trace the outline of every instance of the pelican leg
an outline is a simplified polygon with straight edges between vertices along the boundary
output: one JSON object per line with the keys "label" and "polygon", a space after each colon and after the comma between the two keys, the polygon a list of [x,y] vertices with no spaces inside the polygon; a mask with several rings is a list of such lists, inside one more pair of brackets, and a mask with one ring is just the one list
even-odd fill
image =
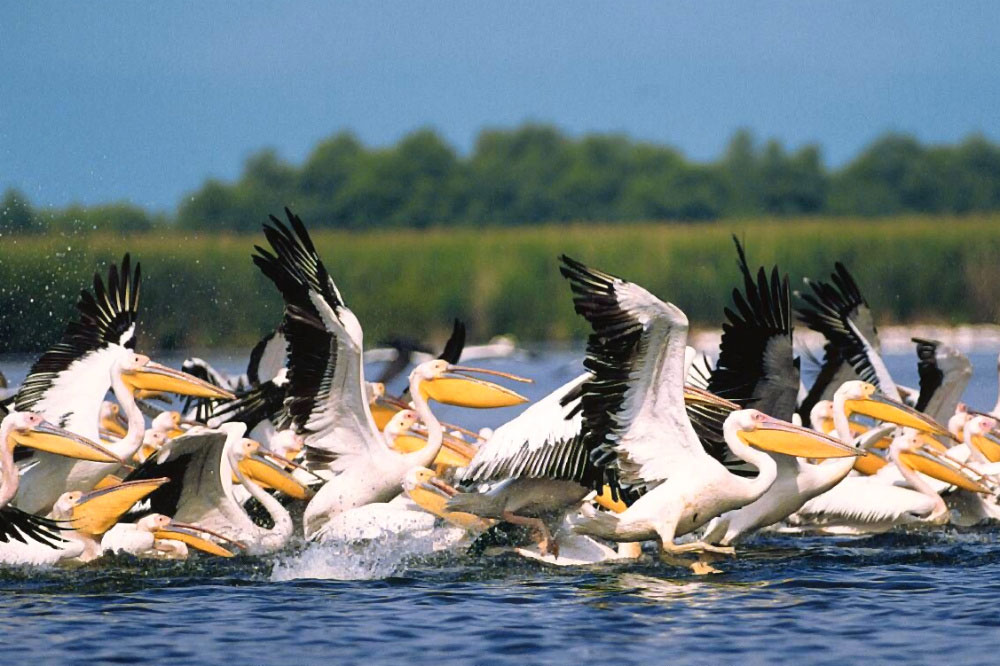
{"label": "pelican leg", "polygon": [[637,559],[641,557],[642,553],[642,542],[619,542],[617,549],[618,555],[624,558]]}
{"label": "pelican leg", "polygon": [[542,555],[552,554],[554,558],[558,558],[558,544],[553,540],[547,527],[543,521],[537,518],[519,516],[509,511],[503,511],[502,516],[503,520],[509,523],[517,525],[525,525],[531,527],[536,531],[539,541],[539,548]]}

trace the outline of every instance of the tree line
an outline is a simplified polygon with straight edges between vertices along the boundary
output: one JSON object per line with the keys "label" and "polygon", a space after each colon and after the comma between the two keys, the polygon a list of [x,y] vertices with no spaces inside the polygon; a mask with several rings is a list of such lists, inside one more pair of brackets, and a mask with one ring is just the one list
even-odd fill
{"label": "tree line", "polygon": [[585,221],[700,221],[739,217],[884,216],[915,213],[962,214],[1000,210],[1000,146],[976,134],[955,145],[925,145],[908,135],[886,134],[866,147],[857,157],[839,169],[827,168],[816,144],[789,151],[777,140],[761,142],[745,129],[734,134],[720,159],[705,163],[691,161],[674,149],[612,133],[570,137],[551,126],[526,125],[513,130],[483,130],[469,155],[461,155],[432,130],[418,130],[387,148],[366,147],[352,133],[341,132],[319,143],[301,165],[290,164],[271,149],[250,156],[235,183],[211,179],[185,197],[174,215],[152,214],[130,203],[37,210],[21,192],[9,188],[0,202],[0,232],[88,231],[93,229],[135,231],[174,227],[187,230],[258,232],[264,215],[290,205],[312,226],[352,230],[462,226],[502,226]]}

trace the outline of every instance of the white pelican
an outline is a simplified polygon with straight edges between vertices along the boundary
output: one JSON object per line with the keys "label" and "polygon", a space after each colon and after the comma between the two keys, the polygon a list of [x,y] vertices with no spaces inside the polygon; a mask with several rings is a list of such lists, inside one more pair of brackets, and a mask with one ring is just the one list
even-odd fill
{"label": "white pelican", "polygon": [[14,447],[19,444],[56,454],[98,461],[116,461],[113,454],[94,442],[48,423],[38,413],[12,412],[5,416],[0,424],[0,563],[15,564],[51,564],[63,559],[78,556],[83,550],[83,545],[65,540],[59,532],[62,526],[51,520],[31,514],[10,506],[11,501],[17,495],[21,482],[13,456]]}
{"label": "white pelican", "polygon": [[[108,390],[112,389],[128,423],[128,431],[123,438],[108,445],[121,460],[130,460],[141,445],[145,429],[145,418],[136,403],[134,393],[139,390],[157,390],[210,397],[233,397],[228,393],[180,372],[161,365],[133,351],[136,313],[138,305],[140,274],[139,266],[132,272],[129,256],[125,255],[120,270],[114,265],[110,266],[106,288],[99,275],[94,275],[93,292],[83,291],[77,304],[78,318],[70,322],[61,339],[34,364],[17,394],[15,405],[17,410],[38,412],[47,419],[94,441],[99,440],[102,403]],[[25,487],[16,500],[16,506],[31,513],[47,513],[64,491],[89,490],[118,467],[104,463],[81,462],[43,453],[33,454],[30,464],[21,460]]]}
{"label": "white pelican", "polygon": [[139,557],[166,559],[186,559],[189,552],[187,546],[190,545],[203,552],[222,557],[232,557],[235,553],[202,536],[208,535],[238,549],[243,548],[242,544],[233,541],[219,534],[198,526],[179,523],[164,515],[154,513],[143,517],[134,523],[118,523],[103,535],[99,546],[101,553],[126,553]]}
{"label": "white pelican", "polygon": [[726,418],[723,433],[729,452],[758,469],[755,478],[737,477],[705,451],[686,413],[684,400],[685,352],[688,322],[683,312],[671,304],[663,302],[639,286],[589,268],[564,256],[562,272],[571,282],[576,310],[589,321],[594,330],[588,341],[585,365],[595,376],[582,386],[583,440],[594,464],[602,468],[603,483],[644,493],[621,514],[603,513],[580,522],[577,531],[615,541],[660,540],[664,554],[701,551],[731,554],[733,548],[698,542],[679,545],[674,539],[700,527],[718,515],[756,500],[775,481],[775,459],[752,446],[789,454],[820,458],[854,456],[854,449],[831,438],[787,424],[755,410],[735,411]]}
{"label": "white pelican", "polygon": [[[719,358],[707,384],[708,391],[783,420],[791,420],[796,408],[796,398],[799,388],[799,361],[793,354],[790,291],[787,277],[780,279],[777,267],[773,268],[769,279],[762,266],[754,280],[740,242],[735,238],[744,290],[733,289],[733,309],[726,308]],[[702,538],[706,542],[730,545],[764,527],[781,521],[799,509],[809,500],[833,487],[850,473],[858,459],[849,457],[817,464],[792,456],[773,454],[776,466],[776,480],[757,500],[716,518],[708,525]],[[875,387],[858,381],[850,381],[841,386],[834,395],[832,410],[838,436],[846,445],[854,440],[847,428],[848,404],[852,411],[900,423],[914,423],[926,431],[940,432],[940,428],[910,408],[874,395]],[[820,400],[810,413],[813,420],[825,403]]]}
{"label": "white pelican", "polygon": [[[806,503],[838,486],[847,476],[861,458],[849,458],[825,461],[818,464],[787,456],[775,455],[779,473],[774,484],[757,501],[716,518],[706,529],[703,540],[724,545],[735,543],[759,529],[776,523],[799,511]],[[844,383],[833,396],[833,417],[837,434],[843,443],[855,441],[849,428],[848,413],[858,413],[897,425],[906,425],[929,433],[940,434],[941,427],[913,409],[877,394],[874,386],[857,380]],[[858,453],[864,453],[866,448],[883,437],[887,430],[883,428],[873,428],[856,440]]]}
{"label": "white pelican", "polygon": [[428,430],[428,445],[412,453],[402,454],[390,449],[377,429],[371,413],[362,360],[363,335],[360,323],[345,303],[317,253],[301,220],[286,209],[290,227],[274,218],[263,229],[275,255],[258,246],[254,262],[275,284],[286,302],[282,329],[289,342],[288,383],[285,407],[295,430],[304,436],[307,449],[306,462],[314,468],[325,468],[336,475],[318,491],[303,514],[306,538],[320,538],[323,525],[337,513],[368,504],[386,502],[401,493],[401,483],[409,469],[431,465],[443,443],[443,428],[428,407],[427,398],[472,406],[498,406],[522,403],[523,397],[494,384],[462,377],[461,372],[479,372],[510,377],[504,373],[464,368],[439,359],[422,364],[410,373],[410,389],[414,406]]}
{"label": "white pelican", "polygon": [[[68,541],[82,544],[83,551],[71,560],[83,563],[97,559],[108,550],[117,550],[121,548],[110,548],[107,544],[116,542],[116,536],[108,537],[109,529],[119,536],[135,530],[137,525],[117,522],[135,503],[169,481],[165,478],[128,482],[85,493],[74,491],[64,493],[56,503],[49,517],[57,521],[61,528],[60,536]],[[231,556],[230,552],[198,536],[191,527],[171,522],[168,517],[166,524],[160,526],[161,531],[155,535],[167,545],[184,545],[179,539],[210,553]],[[167,534],[165,526],[178,530],[178,534]],[[71,558],[62,558],[61,562],[66,562]]]}
{"label": "white pelican", "polygon": [[[305,489],[280,466],[271,463],[258,454],[259,444],[243,437],[247,427],[240,423],[225,423],[217,429],[195,428],[169,442],[159,453],[128,477],[127,481],[153,477],[168,477],[172,480],[149,496],[149,511],[171,516],[177,521],[198,526],[246,544],[248,552],[255,554],[274,552],[285,546],[295,530],[289,512],[276,498],[261,488],[261,481],[306,498]],[[247,493],[261,503],[273,522],[273,528],[269,529],[256,525],[243,507],[233,482],[234,477]],[[264,455],[271,456],[270,452],[261,451]]]}

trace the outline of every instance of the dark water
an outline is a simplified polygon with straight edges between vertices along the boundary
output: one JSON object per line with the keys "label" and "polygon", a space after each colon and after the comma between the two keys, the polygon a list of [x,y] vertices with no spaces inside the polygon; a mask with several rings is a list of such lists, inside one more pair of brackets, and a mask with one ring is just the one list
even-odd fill
{"label": "dark water", "polygon": [[[182,663],[284,664],[307,663],[435,663],[443,661],[486,663],[765,663],[782,662],[837,663],[904,661],[911,663],[994,663],[1000,592],[1000,554],[994,548],[1000,529],[985,528],[847,538],[760,536],[741,547],[739,558],[721,564],[724,574],[699,578],[654,561],[580,568],[553,568],[507,556],[483,561],[462,555],[431,554],[421,544],[377,543],[361,551],[347,552],[332,546],[300,545],[272,558],[200,559],[180,564],[115,558],[73,570],[0,570],[0,653],[3,663],[122,662],[178,660]],[[489,364],[525,373],[540,381],[525,392],[535,398],[578,372],[569,354],[549,354],[532,360]],[[966,397],[976,407],[991,407],[996,395],[995,355],[974,355],[977,375]],[[901,383],[917,383],[913,357],[889,357],[889,368]],[[510,417],[456,412],[447,417],[475,427]],[[0,364],[14,378],[21,364]]]}

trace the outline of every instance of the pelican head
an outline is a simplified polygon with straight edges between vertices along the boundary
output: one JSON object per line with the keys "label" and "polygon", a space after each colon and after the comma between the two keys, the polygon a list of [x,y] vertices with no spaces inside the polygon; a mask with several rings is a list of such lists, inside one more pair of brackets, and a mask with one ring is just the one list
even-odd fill
{"label": "pelican head", "polygon": [[956,407],[956,412],[948,419],[948,429],[953,438],[960,440],[964,440],[964,429],[968,424],[973,415],[969,414],[966,404],[960,402]]}
{"label": "pelican head", "polygon": [[16,445],[27,446],[38,450],[87,461],[125,464],[120,458],[102,446],[88,439],[47,422],[41,415],[29,412],[12,412],[3,419],[3,426],[8,429],[8,440],[5,444],[11,448]]}
{"label": "pelican head", "polygon": [[447,510],[447,501],[459,494],[454,488],[437,478],[434,471],[425,467],[417,467],[410,470],[404,478],[402,485],[404,490],[413,502],[425,510],[444,519],[449,523],[477,533],[490,528],[491,522],[469,513]]}
{"label": "pelican head", "polygon": [[[223,557],[232,557],[235,553],[202,536],[205,534],[241,549],[246,547],[241,544],[214,532],[198,526],[175,522],[168,516],[154,513],[144,517],[135,523],[137,529],[152,534],[154,538],[154,548],[166,552],[181,550],[186,554],[185,544],[207,553]],[[179,547],[176,542],[181,542]]]}
{"label": "pelican head", "polygon": [[[292,475],[286,468],[291,467],[302,468],[302,466],[262,446],[255,440],[244,438],[233,448],[233,461],[239,473],[263,487],[277,490],[295,499],[311,499],[313,491]],[[235,474],[234,483],[240,479]]]}
{"label": "pelican head", "polygon": [[127,433],[127,424],[122,417],[119,405],[111,401],[104,401],[101,406],[100,413],[100,428],[120,437],[124,437]]}
{"label": "pelican head", "polygon": [[973,492],[987,493],[990,491],[975,476],[982,477],[976,471],[953,460],[940,451],[923,443],[918,432],[907,428],[897,433],[890,447],[890,453],[900,465],[938,480]]}
{"label": "pelican head", "polygon": [[403,409],[396,413],[385,427],[384,432],[392,438],[406,432],[417,424],[419,417],[415,410],[408,409]]}
{"label": "pelican head", "polygon": [[836,391],[834,397],[835,402],[842,400],[846,411],[850,413],[856,413],[879,420],[937,435],[951,435],[946,428],[929,417],[908,406],[887,397],[877,392],[877,388],[872,384],[858,380],[844,382]]}
{"label": "pelican head", "polygon": [[172,522],[170,518],[162,514],[158,514],[154,513],[146,516],[139,520],[136,524],[137,528],[143,531],[153,533],[160,530],[166,529]]}
{"label": "pelican head", "polygon": [[800,457],[822,459],[836,457],[858,456],[861,452],[855,448],[836,439],[810,429],[803,428],[769,416],[755,409],[733,411],[725,420],[724,430],[735,430],[737,436],[743,443],[767,451]]}
{"label": "pelican head", "polygon": [[419,364],[410,374],[411,391],[415,393],[418,389],[422,396],[447,404],[476,408],[487,408],[513,406],[527,402],[526,398],[515,392],[491,382],[468,376],[470,374],[482,374],[501,377],[529,384],[532,380],[508,373],[492,370],[454,365],[445,360],[438,359]]}
{"label": "pelican head", "polygon": [[371,403],[385,396],[386,392],[385,384],[381,382],[367,382],[368,398],[368,402]]}
{"label": "pelican head", "polygon": [[123,382],[135,393],[142,391],[157,391],[197,397],[232,400],[236,397],[230,392],[186,373],[168,367],[153,361],[147,356],[129,351],[116,363],[116,368]]}
{"label": "pelican head", "polygon": [[966,427],[970,436],[969,441],[989,462],[1000,462],[1000,438],[994,432],[998,424],[996,419],[981,414],[968,420]]}
{"label": "pelican head", "polygon": [[167,441],[167,433],[157,430],[146,430],[143,436],[143,444],[133,457],[140,463],[144,462],[161,449]]}
{"label": "pelican head", "polygon": [[70,491],[62,494],[53,506],[51,513],[52,517],[58,520],[65,521],[71,519],[74,507],[79,503],[83,495],[83,491]]}

